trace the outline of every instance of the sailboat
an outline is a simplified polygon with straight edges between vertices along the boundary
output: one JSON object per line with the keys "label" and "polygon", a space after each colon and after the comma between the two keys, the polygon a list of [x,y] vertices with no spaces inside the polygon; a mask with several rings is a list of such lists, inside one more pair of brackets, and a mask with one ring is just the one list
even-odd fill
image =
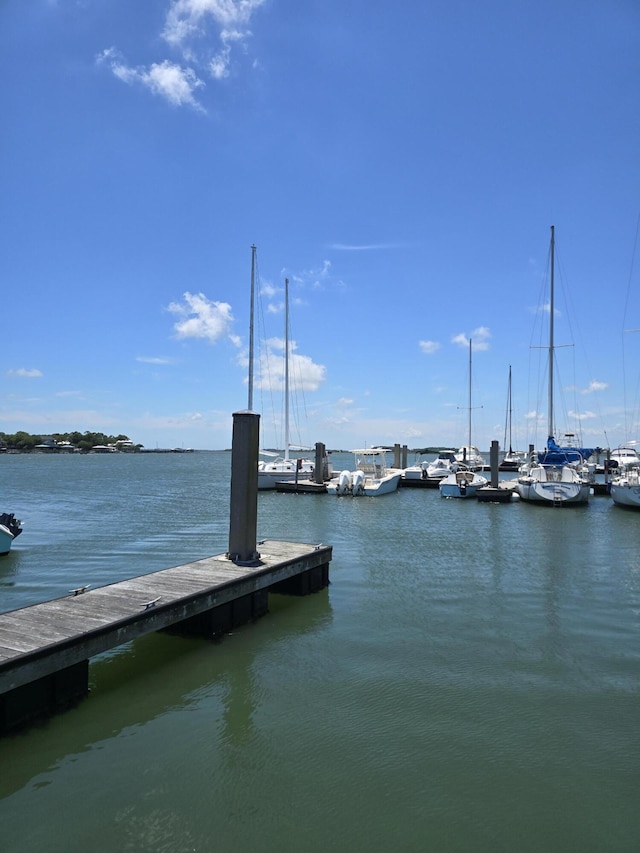
{"label": "sailboat", "polygon": [[589,500],[591,490],[590,473],[587,469],[586,461],[597,449],[574,447],[571,434],[567,446],[562,446],[557,443],[554,436],[553,410],[554,402],[554,270],[555,236],[554,226],[551,226],[550,257],[550,314],[548,356],[548,436],[546,449],[533,455],[528,464],[524,465],[516,482],[516,490],[522,500],[552,505],[583,504]]}
{"label": "sailboat", "polygon": [[472,443],[472,404],[472,340],[469,340],[469,354],[468,429],[468,444],[460,448],[455,455],[455,459],[458,464],[458,468],[442,479],[438,486],[442,497],[468,498],[474,497],[478,489],[488,484],[488,479],[476,472],[484,468],[484,460],[477,448]]}
{"label": "sailboat", "polygon": [[506,450],[503,458],[498,467],[498,471],[518,471],[524,460],[522,453],[512,450],[512,392],[511,388],[512,382],[512,373],[510,364],[508,378],[507,409],[505,421],[504,446],[506,449],[507,439],[507,428],[508,426],[509,443],[508,452]]}
{"label": "sailboat", "polygon": [[[269,461],[259,460],[258,465],[258,490],[275,489],[278,483],[312,479],[314,475],[315,465],[314,461],[306,458],[291,458],[289,407],[290,400],[289,383],[289,310],[288,279],[285,279],[285,336],[284,373],[285,439],[284,456],[277,456]],[[252,247],[252,313],[253,311],[253,297],[255,285],[255,247]],[[252,390],[253,380],[252,367],[250,366],[249,397],[250,409],[252,405]],[[250,335],[250,365],[253,360],[253,348],[252,335]]]}

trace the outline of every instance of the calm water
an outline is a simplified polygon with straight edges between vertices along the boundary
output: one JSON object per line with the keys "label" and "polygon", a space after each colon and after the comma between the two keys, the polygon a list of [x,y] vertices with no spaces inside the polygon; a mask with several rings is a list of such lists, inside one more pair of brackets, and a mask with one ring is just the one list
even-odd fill
{"label": "calm water", "polygon": [[[29,732],[0,741],[0,848],[4,851],[393,851],[536,851],[635,851],[640,848],[640,515],[619,509],[605,497],[593,497],[588,507],[556,509],[521,504],[495,505],[441,499],[437,491],[406,489],[378,499],[260,493],[257,536],[333,544],[329,590],[303,599],[271,597],[269,615],[214,644],[154,634],[91,663],[91,696],[77,708]],[[180,455],[0,456],[0,509],[15,512],[26,524],[9,557],[0,558],[0,610],[6,610],[58,596],[83,583],[100,584],[223,552],[228,546],[229,453],[197,453]]]}

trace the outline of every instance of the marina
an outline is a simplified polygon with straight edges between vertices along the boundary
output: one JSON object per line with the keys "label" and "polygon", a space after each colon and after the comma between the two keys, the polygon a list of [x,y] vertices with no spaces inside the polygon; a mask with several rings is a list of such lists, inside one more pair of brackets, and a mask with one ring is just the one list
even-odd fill
{"label": "marina", "polygon": [[[6,849],[63,851],[86,844],[100,826],[98,849],[207,849],[213,837],[221,848],[266,849],[292,850],[368,849],[481,849],[631,851],[640,835],[636,779],[638,764],[640,563],[636,548],[639,514],[616,507],[606,494],[570,509],[441,499],[437,489],[401,489],[378,500],[268,491],[257,496],[257,542],[332,543],[331,585],[302,599],[269,592],[268,612],[255,623],[235,627],[221,642],[155,631],[91,658],[88,697],[40,726],[0,739],[0,817]],[[231,456],[223,452],[162,455],[5,455],[1,461],[8,503],[24,521],[24,531],[0,565],[0,600],[4,612],[62,598],[75,605],[103,586],[224,553],[228,544]],[[351,454],[334,454],[336,470],[350,465]],[[160,593],[133,596],[134,611]],[[87,592],[74,598],[69,591],[87,585]]]}

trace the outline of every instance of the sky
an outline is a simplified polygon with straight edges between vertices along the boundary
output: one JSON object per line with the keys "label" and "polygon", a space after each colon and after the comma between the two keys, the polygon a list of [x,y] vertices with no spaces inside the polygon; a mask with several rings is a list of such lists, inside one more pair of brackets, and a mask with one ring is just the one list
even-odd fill
{"label": "sky", "polygon": [[289,281],[290,442],[344,449],[382,444],[455,447],[467,443],[470,412],[472,443],[486,450],[494,439],[507,446],[509,413],[514,449],[546,441],[550,228],[555,226],[555,432],[573,431],[589,446],[611,447],[639,437],[640,319],[640,6],[637,0],[160,0],[0,0],[0,63],[3,128],[0,138],[0,271],[5,304],[0,338],[0,431],[46,435],[77,430],[122,434],[147,447],[230,448],[233,412],[246,410],[252,249],[256,245],[254,399],[264,447],[283,447],[284,285]]}

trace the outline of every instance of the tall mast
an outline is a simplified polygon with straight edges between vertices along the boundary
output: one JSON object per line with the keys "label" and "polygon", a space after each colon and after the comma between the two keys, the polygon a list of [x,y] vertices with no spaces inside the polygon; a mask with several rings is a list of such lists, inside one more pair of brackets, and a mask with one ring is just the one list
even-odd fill
{"label": "tall mast", "polygon": [[289,308],[288,287],[289,283],[287,278],[285,278],[285,460],[289,460]]}
{"label": "tall mast", "polygon": [[504,447],[506,451],[507,428],[508,429],[509,441],[509,453],[512,454],[512,414],[511,391],[511,373],[512,369],[510,364],[509,368],[508,379],[507,406],[505,420],[504,443]]}
{"label": "tall mast", "polygon": [[248,398],[248,411],[253,411],[253,395],[254,373],[254,302],[255,278],[256,246],[252,244],[251,249],[252,253],[251,268],[250,315],[249,352]]}
{"label": "tall mast", "polygon": [[472,420],[471,416],[472,406],[471,408],[472,400],[472,350],[472,341],[470,338],[469,345],[469,380],[468,403],[469,414],[468,417],[468,446],[471,447],[471,441],[472,431],[471,426]]}
{"label": "tall mast", "polygon": [[548,402],[548,437],[554,436],[553,417],[553,408],[554,394],[553,379],[554,357],[554,252],[555,244],[554,227],[552,224],[551,229],[550,260],[550,313],[549,336],[549,378],[548,389],[549,393]]}

